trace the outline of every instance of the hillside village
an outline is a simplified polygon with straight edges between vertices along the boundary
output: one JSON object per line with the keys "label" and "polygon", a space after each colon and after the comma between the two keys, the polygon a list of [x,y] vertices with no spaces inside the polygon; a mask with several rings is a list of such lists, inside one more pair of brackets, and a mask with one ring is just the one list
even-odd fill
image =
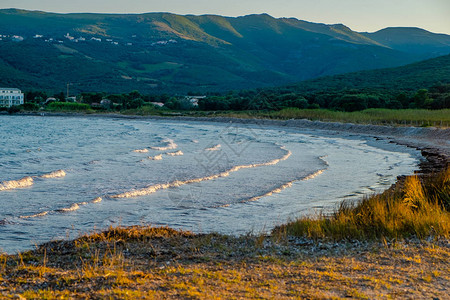
{"label": "hillside village", "polygon": [[[138,40],[137,35],[132,35],[129,41],[124,42],[109,38],[94,36],[85,36],[73,34],[68,33],[62,37],[51,36],[47,36],[42,34],[37,33],[32,36],[28,37],[16,34],[0,34],[0,41],[4,41],[21,42],[29,38],[36,40],[41,40],[47,43],[59,44],[70,43],[86,43],[91,42],[111,44],[116,46],[120,45],[131,46],[135,43],[131,42],[131,40]],[[179,41],[172,39],[167,40],[156,40],[148,45],[153,46],[162,46],[170,44],[175,44]]]}

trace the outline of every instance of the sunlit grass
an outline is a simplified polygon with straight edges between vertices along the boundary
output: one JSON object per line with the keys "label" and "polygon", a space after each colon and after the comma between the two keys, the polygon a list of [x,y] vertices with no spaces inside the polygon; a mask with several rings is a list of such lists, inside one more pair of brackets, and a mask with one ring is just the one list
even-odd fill
{"label": "sunlit grass", "polygon": [[450,213],[445,208],[450,196],[450,173],[447,169],[440,173],[421,180],[416,176],[407,177],[402,188],[385,191],[384,193],[366,198],[359,202],[342,202],[335,212],[330,216],[321,215],[301,218],[286,225],[281,226],[275,229],[274,234],[301,236],[312,238],[351,239],[402,238],[415,237],[424,238],[429,236],[450,238]]}

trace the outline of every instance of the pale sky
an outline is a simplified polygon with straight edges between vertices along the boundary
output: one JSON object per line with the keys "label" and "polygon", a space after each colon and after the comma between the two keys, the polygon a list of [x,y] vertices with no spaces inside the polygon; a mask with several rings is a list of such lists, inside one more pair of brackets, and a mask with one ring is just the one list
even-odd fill
{"label": "pale sky", "polygon": [[342,23],[357,31],[365,31],[372,32],[387,27],[420,27],[433,32],[450,34],[450,0],[190,0],[62,0],[0,0],[0,8],[16,8],[66,13],[75,12],[120,13],[170,12],[180,14],[215,14],[227,16],[239,16],[257,13],[267,13],[275,17],[293,17],[307,21],[330,24]]}

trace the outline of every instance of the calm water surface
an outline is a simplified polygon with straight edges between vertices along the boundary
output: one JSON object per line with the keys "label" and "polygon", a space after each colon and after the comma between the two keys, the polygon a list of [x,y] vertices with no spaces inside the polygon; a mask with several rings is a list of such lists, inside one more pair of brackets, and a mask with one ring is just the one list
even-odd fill
{"label": "calm water surface", "polygon": [[412,173],[417,165],[419,153],[410,149],[363,137],[325,136],[320,132],[251,125],[161,120],[139,120],[104,118],[5,116],[0,116],[0,251],[11,253],[30,248],[39,243],[55,239],[72,238],[82,233],[117,225],[147,224],[162,225],[202,232],[216,232],[234,234],[266,231],[291,218],[323,208],[330,208],[343,199],[357,199],[388,187],[398,176]]}

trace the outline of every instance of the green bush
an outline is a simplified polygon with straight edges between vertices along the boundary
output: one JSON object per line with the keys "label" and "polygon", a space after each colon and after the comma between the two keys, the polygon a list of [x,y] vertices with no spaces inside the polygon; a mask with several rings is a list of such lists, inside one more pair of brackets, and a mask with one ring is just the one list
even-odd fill
{"label": "green bush", "polygon": [[90,106],[87,104],[79,103],[59,102],[52,102],[54,103],[50,103],[47,107],[48,110],[59,111],[85,111],[90,110]]}
{"label": "green bush", "polygon": [[24,103],[22,106],[23,110],[28,111],[35,111],[39,110],[40,106],[34,103]]}

